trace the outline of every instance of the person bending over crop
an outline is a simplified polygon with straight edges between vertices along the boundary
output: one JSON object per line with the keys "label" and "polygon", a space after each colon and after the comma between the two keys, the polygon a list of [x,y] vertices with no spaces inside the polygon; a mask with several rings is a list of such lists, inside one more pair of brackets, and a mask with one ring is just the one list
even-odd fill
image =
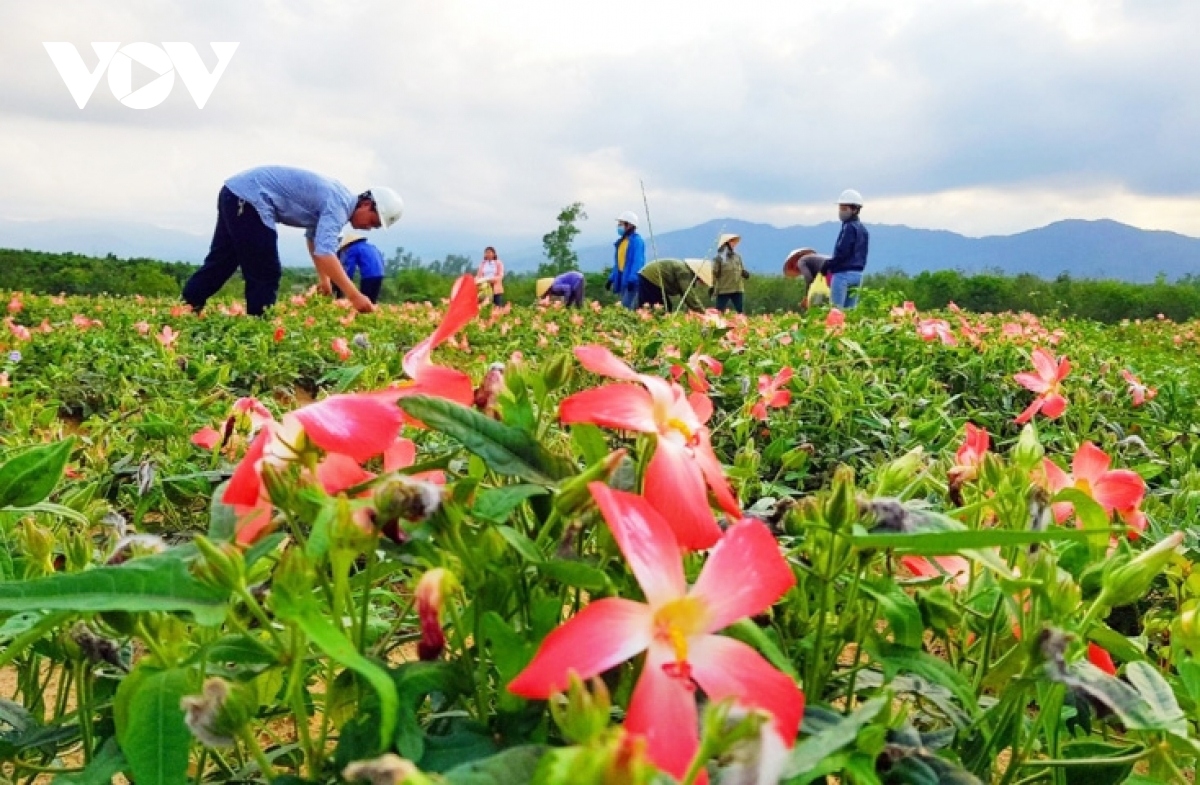
{"label": "person bending over crop", "polygon": [[245,283],[247,312],[259,316],[276,301],[282,273],[276,227],[281,225],[305,228],[309,252],[319,276],[321,291],[330,294],[335,283],[359,312],[372,312],[375,305],[350,282],[336,255],[339,232],[348,221],[355,230],[391,227],[403,214],[403,201],[393,189],[378,186],[356,196],[339,182],[305,170],[280,166],[263,166],[239,173],[225,181],[218,198],[218,218],[209,252],[201,268],[186,282],[182,298],[198,312],[240,267]]}
{"label": "person bending over crop", "polygon": [[[339,241],[338,257],[348,278],[353,281],[356,270],[360,275],[359,290],[373,303],[377,303],[384,277],[385,267],[383,253],[363,236],[347,231]],[[334,284],[333,291],[335,298],[341,298],[343,295],[339,287]]]}
{"label": "person bending over crop", "polygon": [[713,282],[711,261],[707,260],[688,260],[660,259],[645,265],[640,274],[638,307],[662,305],[669,311],[676,311],[679,304],[691,311],[700,311],[704,309],[700,294],[702,288],[706,290],[712,288]]}
{"label": "person bending over crop", "polygon": [[552,278],[544,278],[538,279],[535,285],[536,297],[540,300],[544,298],[548,299],[557,297],[563,299],[566,306],[582,308],[584,301],[585,282],[584,275],[577,271],[569,271]]}

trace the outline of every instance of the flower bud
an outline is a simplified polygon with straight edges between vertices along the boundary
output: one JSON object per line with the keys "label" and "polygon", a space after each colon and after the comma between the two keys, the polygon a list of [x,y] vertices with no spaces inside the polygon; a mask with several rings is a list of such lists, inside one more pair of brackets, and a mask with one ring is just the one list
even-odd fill
{"label": "flower bud", "polygon": [[573,355],[569,353],[560,353],[547,366],[543,376],[548,391],[553,391],[567,384],[573,376],[575,365],[575,361]]}
{"label": "flower bud", "polygon": [[376,759],[354,762],[345,767],[342,773],[343,778],[349,782],[366,782],[370,785],[433,785],[433,780],[427,777],[411,762],[392,753],[387,753]]}
{"label": "flower bud", "polygon": [[912,480],[921,469],[924,456],[924,447],[918,446],[898,459],[889,463],[880,470],[878,475],[875,494],[881,496],[892,496],[900,493]]}
{"label": "flower bud", "polygon": [[852,525],[858,520],[858,507],[856,499],[855,479],[854,470],[844,465],[838,467],[834,473],[832,492],[825,505],[825,518],[832,530],[839,531]]}
{"label": "flower bud", "polygon": [[563,482],[554,500],[554,508],[565,518],[589,508],[592,502],[589,486],[592,482],[607,483],[625,460],[626,450],[618,449],[585,469],[583,472]]}
{"label": "flower bud", "polygon": [[188,696],[181,699],[180,706],[185,715],[185,723],[195,738],[205,745],[211,747],[227,747],[232,745],[239,734],[256,712],[257,703],[251,689],[243,684],[234,684],[218,677],[211,677],[204,682],[201,694]]}
{"label": "flower bud", "polygon": [[609,724],[611,703],[607,685],[598,677],[591,680],[592,692],[588,691],[587,687],[573,670],[569,675],[569,684],[566,696],[558,695],[549,703],[552,717],[566,739],[575,744],[587,744],[604,733]]}
{"label": "flower bud", "polygon": [[18,552],[23,552],[26,558],[25,575],[26,579],[44,576],[55,572],[54,559],[55,537],[50,529],[40,526],[31,517],[24,519],[17,536]]}
{"label": "flower bud", "polygon": [[244,558],[240,549],[231,543],[215,544],[203,536],[196,536],[193,541],[204,559],[195,568],[197,577],[213,585],[234,592],[245,585],[245,567]]}
{"label": "flower bud", "polygon": [[375,524],[382,534],[397,543],[405,542],[407,537],[401,526],[402,522],[418,523],[427,519],[440,509],[443,499],[443,488],[435,484],[401,475],[388,477],[376,490],[373,499],[375,511]]}
{"label": "flower bud", "polygon": [[1027,472],[1031,472],[1040,466],[1045,453],[1037,435],[1036,428],[1030,423],[1024,426],[1017,443],[1012,452],[1012,458],[1015,464]]}
{"label": "flower bud", "polygon": [[500,393],[505,388],[505,367],[503,363],[493,363],[485,374],[480,386],[474,392],[473,401],[475,408],[489,417],[498,419],[497,401]]}
{"label": "flower bud", "polygon": [[1193,654],[1200,652],[1200,609],[1196,600],[1189,600],[1184,603],[1182,611],[1172,622],[1170,626],[1171,643],[1181,645]]}
{"label": "flower bud", "polygon": [[1111,569],[1106,569],[1102,579],[1101,601],[1111,607],[1117,607],[1135,602],[1145,594],[1153,581],[1175,555],[1175,550],[1184,541],[1184,532],[1177,531],[1134,558],[1124,562],[1116,560],[1111,563]]}
{"label": "flower bud", "polygon": [[940,585],[926,590],[918,590],[916,598],[924,623],[939,634],[944,634],[961,623],[962,615],[955,600],[954,596],[946,586]]}
{"label": "flower bud", "polygon": [[418,644],[418,656],[423,661],[439,659],[445,645],[445,639],[441,624],[440,615],[445,596],[458,588],[458,582],[453,574],[442,568],[435,568],[426,572],[420,580],[416,589],[416,602],[421,629],[421,640]]}

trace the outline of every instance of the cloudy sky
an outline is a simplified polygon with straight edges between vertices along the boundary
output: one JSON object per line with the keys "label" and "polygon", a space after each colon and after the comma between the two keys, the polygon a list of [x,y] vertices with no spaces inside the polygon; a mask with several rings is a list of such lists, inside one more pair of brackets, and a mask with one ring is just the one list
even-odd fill
{"label": "cloudy sky", "polygon": [[[830,220],[838,192],[850,186],[865,194],[868,220],[986,235],[1019,231],[1069,217],[1113,219],[1200,236],[1200,61],[1196,51],[1200,4],[1194,0],[870,0],[822,3],[787,0],[610,0],[606,2],[407,0],[332,2],[267,0],[60,2],[53,5],[0,1],[0,218],[140,221],[203,234],[211,230],[220,182],[238,170],[269,162],[320,170],[355,189],[391,183],[409,206],[399,231],[533,239],[550,229],[559,206],[579,200],[590,214],[583,241],[608,238],[619,210],[643,211],[639,182],[644,180],[656,231],[728,216],[783,225]],[[90,69],[98,62],[89,42],[193,42],[210,69],[217,61],[208,41],[234,41],[240,45],[204,108],[198,109],[179,78],[163,104],[143,111],[122,106],[103,77],[85,109],[78,108],[43,46],[44,41],[72,42]],[[150,81],[134,67],[134,88]]]}

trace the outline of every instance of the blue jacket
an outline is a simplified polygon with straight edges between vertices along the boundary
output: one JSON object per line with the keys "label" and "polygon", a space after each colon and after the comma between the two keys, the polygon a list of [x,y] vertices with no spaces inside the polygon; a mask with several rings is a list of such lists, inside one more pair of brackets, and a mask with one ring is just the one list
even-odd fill
{"label": "blue jacket", "polygon": [[361,279],[380,278],[384,276],[384,259],[380,250],[369,242],[365,240],[359,240],[345,247],[338,255],[344,269],[348,277],[353,278],[356,269],[360,270]]}
{"label": "blue jacket", "polygon": [[858,218],[854,217],[844,222],[838,237],[833,254],[824,266],[824,273],[834,274],[864,270],[867,263],[869,233]]}
{"label": "blue jacket", "polygon": [[[638,286],[639,274],[645,264],[645,248],[643,238],[634,230],[614,243],[614,260],[612,269],[609,279],[612,291],[619,293],[626,291],[636,290]],[[629,246],[626,251],[625,266],[623,271],[619,269],[617,260],[621,244],[627,241]]]}

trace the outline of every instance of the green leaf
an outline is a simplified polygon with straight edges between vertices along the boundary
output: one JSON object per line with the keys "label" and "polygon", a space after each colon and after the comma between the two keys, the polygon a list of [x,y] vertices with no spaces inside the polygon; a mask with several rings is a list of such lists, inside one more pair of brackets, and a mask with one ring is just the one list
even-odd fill
{"label": "green leaf", "polygon": [[509,545],[528,561],[535,563],[542,563],[543,557],[533,541],[523,534],[508,526],[496,526],[496,530]]}
{"label": "green leaf", "polygon": [[542,758],[551,748],[541,745],[527,745],[512,748],[491,757],[457,766],[445,772],[444,777],[447,785],[519,785],[533,782],[533,776]]}
{"label": "green leaf", "polygon": [[1103,532],[1107,533],[1111,525],[1111,519],[1109,515],[1098,502],[1089,495],[1078,489],[1072,487],[1060,490],[1051,501],[1055,503],[1066,502],[1071,504],[1074,510],[1076,519],[1082,523],[1085,530],[1091,530],[1092,533]]}
{"label": "green leaf", "polygon": [[27,507],[43,501],[49,496],[60,479],[73,447],[73,439],[67,439],[54,444],[36,447],[25,451],[10,459],[0,467],[0,507]]}
{"label": "green leaf", "polygon": [[413,662],[402,664],[390,672],[396,686],[400,707],[395,746],[402,756],[411,760],[420,760],[424,753],[425,739],[417,717],[418,709],[428,695],[437,691],[450,698],[459,693],[454,668],[449,662]]}
{"label": "green leaf", "polygon": [[[872,721],[887,704],[887,700],[881,697],[877,697],[861,705],[851,714],[842,718],[835,724],[825,727],[818,733],[797,744],[789,756],[783,770],[783,780],[789,780],[815,771],[826,758],[854,743],[860,730]],[[796,785],[812,781],[808,779],[800,779]]]}
{"label": "green leaf", "polygon": [[351,641],[324,616],[318,606],[309,597],[302,601],[275,603],[276,614],[284,620],[296,623],[313,643],[336,662],[356,672],[372,685],[378,695],[382,717],[379,730],[381,748],[389,748],[394,735],[399,704],[395,685],[389,674],[384,668],[360,654]]}
{"label": "green leaf", "polygon": [[572,442],[577,452],[583,459],[585,464],[590,466],[606,458],[609,453],[609,447],[603,431],[597,426],[587,423],[577,423],[570,426]]}
{"label": "green leaf", "polygon": [[191,736],[184,720],[180,699],[195,692],[194,684],[187,671],[180,669],[153,671],[146,669],[144,677],[136,681],[136,689],[128,695],[128,715],[117,726],[117,737],[130,769],[131,779],[141,785],[184,785],[187,781],[188,758]]}
{"label": "green leaf", "polygon": [[488,489],[479,494],[473,507],[472,514],[477,517],[499,524],[505,523],[516,508],[530,497],[547,494],[543,486],[526,484],[518,484]]}
{"label": "green leaf", "polygon": [[945,661],[921,651],[914,651],[883,640],[873,636],[867,640],[865,648],[871,656],[881,663],[888,678],[894,677],[897,673],[904,672],[915,674],[944,687],[948,689],[972,717],[978,716],[979,710],[974,691],[961,674]]}
{"label": "green leaf", "polygon": [[1144,661],[1136,661],[1126,664],[1124,672],[1125,676],[1150,708],[1158,728],[1182,736],[1188,736],[1188,722],[1169,684],[1154,666]]}
{"label": "green leaf", "polygon": [[228,481],[218,486],[213,493],[210,503],[208,539],[216,543],[232,542],[236,533],[237,523],[237,515],[233,506],[225,504],[222,500],[228,485]]}
{"label": "green leaf", "polygon": [[84,770],[77,773],[58,775],[53,781],[54,785],[110,785],[114,780],[115,776],[126,768],[127,764],[115,738],[109,738],[101,747]]}
{"label": "green leaf", "polygon": [[227,635],[200,650],[189,662],[205,661],[214,665],[223,665],[230,664],[242,666],[255,665],[270,665],[276,663],[277,658],[273,652],[262,643],[246,635]]}
{"label": "green leaf", "polygon": [[[1077,529],[1057,527],[1042,531],[1016,531],[999,529],[919,532],[910,534],[899,533],[855,535],[850,538],[853,545],[863,549],[894,549],[901,553],[929,556],[954,554],[966,550],[1062,541],[1077,541],[1096,536],[1096,532]],[[1106,529],[1105,531],[1120,532],[1124,529]]]}
{"label": "green leaf", "polygon": [[1119,633],[1102,623],[1095,622],[1089,627],[1087,636],[1090,641],[1095,643],[1122,662],[1141,661],[1146,659],[1145,651],[1127,637]]}
{"label": "green leaf", "polygon": [[1137,730],[1167,730],[1162,724],[1152,708],[1135,689],[1128,684],[1108,674],[1085,660],[1070,665],[1064,679],[1067,684],[1082,690],[1090,697],[1110,709],[1127,728]]}
{"label": "green leaf", "polygon": [[799,677],[790,658],[780,649],[776,641],[768,635],[766,631],[749,618],[743,618],[725,628],[724,632],[727,636],[743,642],[757,650],[777,669],[798,681]]}
{"label": "green leaf", "polygon": [[77,573],[61,573],[29,581],[0,583],[0,612],[47,611],[63,610],[83,613],[105,611],[149,612],[190,612],[201,625],[210,626],[220,624],[225,615],[228,592],[201,582],[192,577],[183,561],[170,556],[158,556],[132,560],[117,567],[101,567]]}
{"label": "green leaf", "polygon": [[450,722],[450,731],[443,735],[431,735],[426,738],[426,752],[418,763],[421,770],[435,773],[444,772],[467,763],[486,758],[497,753],[500,749],[493,735],[486,728],[468,720],[458,720]]}
{"label": "green leaf", "polygon": [[582,562],[555,559],[539,564],[539,569],[543,574],[571,587],[582,589],[589,592],[599,592],[605,590],[609,585],[608,575],[602,570]]}
{"label": "green leaf", "polygon": [[1133,766],[1132,762],[1118,763],[1101,762],[1105,758],[1126,756],[1137,750],[1126,746],[1118,746],[1086,738],[1067,742],[1061,746],[1061,755],[1066,760],[1080,760],[1087,759],[1094,762],[1066,767],[1064,771],[1067,785],[1117,785],[1125,781]]}
{"label": "green leaf", "polygon": [[451,401],[425,396],[414,396],[400,399],[399,404],[404,411],[430,428],[441,432],[457,440],[467,449],[486,462],[488,468],[500,474],[519,477],[529,482],[551,487],[559,479],[569,473],[539,442],[526,432],[506,425]]}
{"label": "green leaf", "polygon": [[885,618],[892,630],[895,641],[898,645],[913,649],[919,649],[922,644],[924,628],[919,607],[914,599],[893,581],[874,581],[860,584],[863,591],[878,601]]}

